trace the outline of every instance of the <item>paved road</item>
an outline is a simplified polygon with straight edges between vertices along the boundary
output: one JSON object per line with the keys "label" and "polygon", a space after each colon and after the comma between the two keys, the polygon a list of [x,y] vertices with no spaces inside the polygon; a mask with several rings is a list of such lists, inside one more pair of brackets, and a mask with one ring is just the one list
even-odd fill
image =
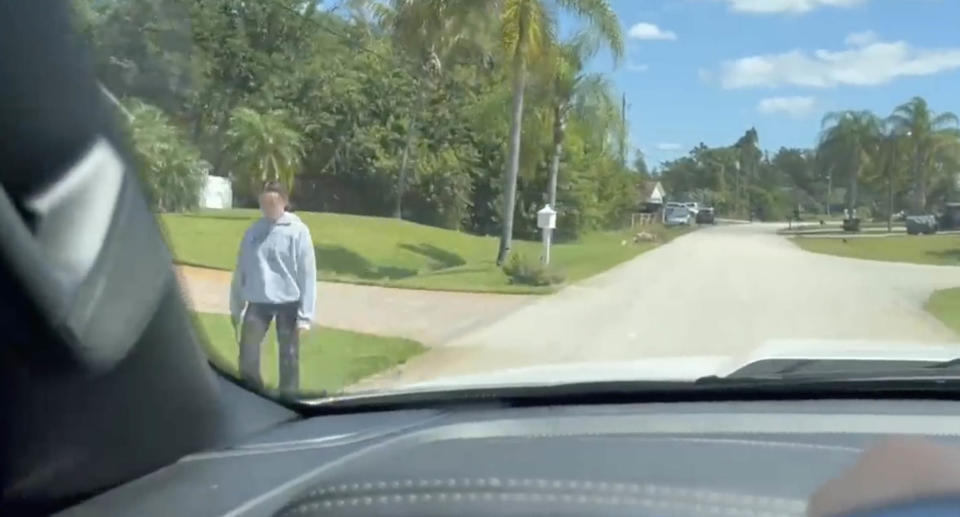
{"label": "paved road", "polygon": [[451,375],[474,373],[546,363],[617,360],[680,355],[739,355],[750,351],[768,340],[781,338],[858,339],[936,343],[957,342],[957,336],[921,308],[933,289],[960,286],[960,268],[889,263],[842,258],[805,252],[775,232],[783,225],[750,224],[715,227],[694,232],[596,277],[520,307],[496,321],[448,341],[398,369],[362,384],[363,388],[389,387]]}

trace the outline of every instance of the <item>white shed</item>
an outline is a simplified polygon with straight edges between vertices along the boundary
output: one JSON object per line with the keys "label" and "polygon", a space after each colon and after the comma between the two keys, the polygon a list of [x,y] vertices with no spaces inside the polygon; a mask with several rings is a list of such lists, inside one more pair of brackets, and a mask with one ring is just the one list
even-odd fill
{"label": "white shed", "polygon": [[212,209],[225,209],[232,208],[232,185],[228,178],[218,176],[206,175],[204,179],[204,183],[200,200],[201,208]]}

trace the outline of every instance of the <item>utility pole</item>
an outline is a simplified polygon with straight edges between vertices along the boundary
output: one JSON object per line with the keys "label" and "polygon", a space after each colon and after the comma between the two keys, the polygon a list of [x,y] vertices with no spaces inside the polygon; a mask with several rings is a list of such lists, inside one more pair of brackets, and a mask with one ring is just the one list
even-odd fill
{"label": "utility pole", "polygon": [[622,124],[620,148],[621,158],[621,163],[622,167],[626,167],[627,159],[627,134],[626,111],[626,96],[623,92],[622,97],[621,114]]}

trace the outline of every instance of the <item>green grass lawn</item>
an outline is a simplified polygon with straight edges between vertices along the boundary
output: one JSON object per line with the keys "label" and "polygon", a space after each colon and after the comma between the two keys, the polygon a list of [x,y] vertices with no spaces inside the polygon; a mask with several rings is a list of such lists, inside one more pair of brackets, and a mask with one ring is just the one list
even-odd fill
{"label": "green grass lawn", "polygon": [[884,237],[847,238],[845,242],[838,238],[825,238],[799,237],[792,240],[800,247],[808,251],[854,258],[939,265],[960,265],[960,236],[951,235],[915,236],[900,235],[896,236]]}
{"label": "green grass lawn", "polygon": [[[383,337],[347,331],[320,327],[310,331],[301,338],[300,359],[300,392],[304,394],[337,393],[347,386],[371,375],[403,362],[425,350],[420,343],[408,339]],[[208,354],[212,361],[225,371],[237,375],[238,370],[238,346],[229,316],[217,314],[197,313],[196,318],[198,326],[208,339]],[[278,381],[278,353],[275,333],[272,325],[261,351],[261,370],[264,381],[268,388],[276,389]]]}
{"label": "green grass lawn", "polygon": [[[535,287],[511,284],[508,278],[494,263],[498,240],[494,237],[484,237],[393,219],[325,213],[297,212],[311,230],[316,250],[319,278],[323,280],[425,289],[518,293],[540,293],[553,291],[551,287]],[[180,263],[229,270],[234,267],[238,245],[244,231],[260,214],[254,210],[231,210],[183,214],[163,214],[161,219],[176,260]],[[633,244],[627,231],[589,234],[576,242],[557,244],[552,248],[551,265],[562,272],[568,281],[575,281],[596,274],[652,248],[653,244]],[[540,242],[515,241],[514,251],[534,260],[542,254]],[[687,229],[666,229],[657,226],[652,228],[666,241]]]}
{"label": "green grass lawn", "polygon": [[960,288],[953,288],[936,291],[932,294],[925,307],[925,309],[939,319],[947,326],[960,334]]}

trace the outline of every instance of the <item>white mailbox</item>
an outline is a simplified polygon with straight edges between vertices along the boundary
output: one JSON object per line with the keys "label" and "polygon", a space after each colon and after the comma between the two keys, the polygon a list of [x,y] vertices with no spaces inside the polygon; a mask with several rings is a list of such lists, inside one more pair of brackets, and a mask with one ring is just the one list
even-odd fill
{"label": "white mailbox", "polygon": [[552,229],[556,228],[556,212],[547,204],[542,209],[537,212],[537,223],[539,228],[544,229]]}

